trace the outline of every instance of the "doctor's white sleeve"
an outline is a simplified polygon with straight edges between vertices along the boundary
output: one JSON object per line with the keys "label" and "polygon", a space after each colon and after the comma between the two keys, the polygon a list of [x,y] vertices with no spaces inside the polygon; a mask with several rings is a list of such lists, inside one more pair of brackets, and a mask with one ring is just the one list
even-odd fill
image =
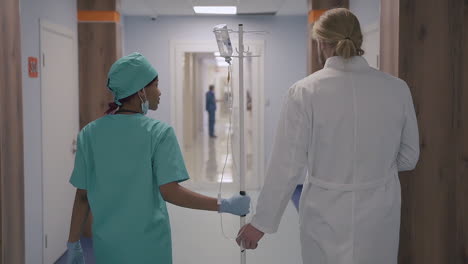
{"label": "doctor's white sleeve", "polygon": [[283,106],[269,163],[263,188],[260,194],[257,205],[256,212],[251,222],[254,227],[265,233],[272,233],[276,232],[280,223],[284,211],[307,164],[307,158],[309,131],[311,122],[308,117],[303,105],[303,98],[304,88],[294,86],[289,89],[289,93]]}
{"label": "doctor's white sleeve", "polygon": [[397,160],[398,171],[407,171],[412,170],[415,168],[419,158],[420,149],[419,148],[419,134],[417,120],[416,116],[413,101],[410,93],[407,100],[407,102],[405,105],[405,118],[402,132],[401,137],[401,141],[398,155]]}

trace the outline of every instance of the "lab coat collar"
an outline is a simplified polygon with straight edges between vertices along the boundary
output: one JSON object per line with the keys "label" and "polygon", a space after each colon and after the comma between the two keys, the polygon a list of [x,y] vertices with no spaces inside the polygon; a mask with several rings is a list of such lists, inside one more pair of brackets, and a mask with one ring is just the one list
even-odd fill
{"label": "lab coat collar", "polygon": [[343,57],[339,56],[335,56],[327,59],[324,68],[330,68],[342,71],[351,71],[349,72],[357,71],[361,71],[368,70],[370,67],[366,60],[361,56],[355,56],[348,59],[344,59]]}

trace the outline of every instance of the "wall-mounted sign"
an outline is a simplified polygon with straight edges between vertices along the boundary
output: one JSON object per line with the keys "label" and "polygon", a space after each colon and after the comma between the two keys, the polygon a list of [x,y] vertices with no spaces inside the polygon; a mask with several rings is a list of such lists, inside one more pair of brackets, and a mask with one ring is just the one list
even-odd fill
{"label": "wall-mounted sign", "polygon": [[28,57],[28,69],[29,77],[32,78],[37,78],[38,76],[38,58],[34,57]]}

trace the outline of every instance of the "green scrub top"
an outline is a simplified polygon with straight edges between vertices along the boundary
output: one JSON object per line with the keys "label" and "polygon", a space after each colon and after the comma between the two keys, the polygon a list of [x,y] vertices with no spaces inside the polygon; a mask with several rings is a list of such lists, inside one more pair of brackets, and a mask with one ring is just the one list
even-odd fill
{"label": "green scrub top", "polygon": [[168,125],[140,114],[125,115],[117,114],[103,117],[87,125],[80,133],[78,137],[78,145],[75,160],[75,166],[69,183],[77,188],[87,190],[90,207],[93,214],[93,246],[97,264],[128,264],[132,263],[145,264],[172,264],[171,232],[167,209],[158,187],[167,183],[184,181],[189,178],[179,146],[173,129]]}

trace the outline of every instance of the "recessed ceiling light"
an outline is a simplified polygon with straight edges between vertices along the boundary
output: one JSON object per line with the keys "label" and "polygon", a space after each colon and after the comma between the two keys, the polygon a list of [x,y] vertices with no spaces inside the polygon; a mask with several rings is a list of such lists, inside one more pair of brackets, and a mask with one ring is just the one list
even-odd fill
{"label": "recessed ceiling light", "polygon": [[237,7],[235,6],[194,6],[193,8],[196,14],[229,14],[234,15],[232,14],[237,14]]}

